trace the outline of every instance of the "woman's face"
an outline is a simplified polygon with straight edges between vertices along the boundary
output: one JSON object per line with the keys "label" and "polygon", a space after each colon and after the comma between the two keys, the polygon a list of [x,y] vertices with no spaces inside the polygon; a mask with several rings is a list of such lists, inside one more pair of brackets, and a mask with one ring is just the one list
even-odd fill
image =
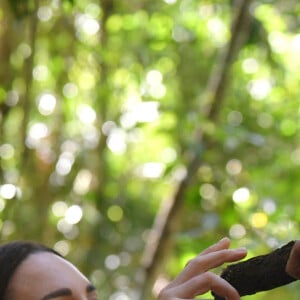
{"label": "woman's face", "polygon": [[62,258],[50,252],[39,252],[30,255],[18,268],[9,283],[7,299],[12,300],[94,300],[98,300],[95,288],[79,270],[70,263]]}

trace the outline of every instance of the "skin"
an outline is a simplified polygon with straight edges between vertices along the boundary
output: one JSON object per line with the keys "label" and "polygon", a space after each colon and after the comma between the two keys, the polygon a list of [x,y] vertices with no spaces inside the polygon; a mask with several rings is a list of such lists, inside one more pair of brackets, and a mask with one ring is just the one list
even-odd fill
{"label": "skin", "polygon": [[[31,255],[20,265],[11,280],[8,289],[7,299],[16,300],[98,300],[97,294],[95,289],[88,280],[77,268],[67,261],[60,257],[54,254],[46,252],[40,252]],[[245,248],[233,249],[229,249],[230,243],[229,238],[225,238],[205,250],[189,262],[181,273],[159,293],[158,300],[192,300],[197,296],[205,293],[211,290],[224,298],[228,300],[240,300],[238,293],[233,287],[220,277],[209,271],[211,269],[219,266],[224,263],[237,261],[245,257],[247,253]],[[300,241],[296,241],[287,263],[286,271],[290,276],[300,279]]]}
{"label": "skin", "polygon": [[18,268],[12,278],[8,287],[8,293],[7,298],[11,300],[85,300],[98,300],[97,294],[95,289],[84,275],[72,264],[60,257],[54,254],[46,252],[39,252],[30,255]]}
{"label": "skin", "polygon": [[291,276],[295,278],[300,279],[300,240],[299,240],[295,242],[295,243],[290,254],[286,267],[286,272]]}
{"label": "skin", "polygon": [[225,280],[208,270],[219,266],[226,262],[232,262],[237,261],[245,257],[247,253],[246,248],[233,249],[229,249],[230,241],[228,238],[224,238],[217,243],[209,247],[188,263],[183,271],[169,284],[161,291],[158,297],[158,300],[193,300],[197,295],[201,295],[209,291],[213,291],[227,300],[240,300],[240,297],[237,291]]}

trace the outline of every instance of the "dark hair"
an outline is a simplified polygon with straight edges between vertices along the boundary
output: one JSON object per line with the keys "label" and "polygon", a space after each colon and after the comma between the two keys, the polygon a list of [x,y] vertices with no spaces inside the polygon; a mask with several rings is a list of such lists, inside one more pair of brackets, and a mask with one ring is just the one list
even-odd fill
{"label": "dark hair", "polygon": [[6,294],[9,283],[16,270],[27,257],[32,254],[39,252],[50,252],[60,256],[62,256],[54,250],[48,247],[41,244],[29,241],[15,241],[4,244],[0,246],[0,300],[5,299]]}

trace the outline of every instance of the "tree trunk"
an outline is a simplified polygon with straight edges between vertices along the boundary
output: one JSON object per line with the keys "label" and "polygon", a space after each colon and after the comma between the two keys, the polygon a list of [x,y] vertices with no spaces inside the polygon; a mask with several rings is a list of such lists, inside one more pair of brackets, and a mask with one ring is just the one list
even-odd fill
{"label": "tree trunk", "polygon": [[[180,221],[180,213],[184,204],[185,195],[190,184],[201,163],[201,153],[204,146],[211,144],[210,137],[204,133],[200,128],[196,128],[197,136],[195,140],[193,149],[196,149],[187,165],[187,170],[186,175],[179,183],[178,187],[173,197],[165,203],[163,203],[161,209],[158,214],[153,227],[151,236],[148,240],[143,257],[143,261],[145,273],[141,295],[141,299],[147,299],[151,288],[165,260],[172,241],[172,236],[178,229]],[[242,0],[235,6],[236,14],[232,26],[232,35],[228,45],[221,54],[220,59],[217,64],[210,77],[205,98],[207,104],[206,113],[207,120],[213,122],[217,121],[219,112],[223,101],[225,97],[226,87],[228,87],[230,66],[231,66],[242,46],[248,34],[251,17],[249,9],[252,0]]]}

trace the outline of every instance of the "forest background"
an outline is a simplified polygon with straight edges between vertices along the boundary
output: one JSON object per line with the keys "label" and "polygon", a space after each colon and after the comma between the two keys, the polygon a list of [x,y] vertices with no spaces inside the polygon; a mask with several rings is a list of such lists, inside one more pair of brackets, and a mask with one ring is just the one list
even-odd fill
{"label": "forest background", "polygon": [[[90,277],[99,291],[100,299],[118,300],[137,299],[154,299],[159,288],[176,275],[190,258],[223,236],[230,236],[233,247],[244,246],[249,250],[248,257],[265,253],[291,240],[299,238],[300,150],[300,3],[296,0],[264,0],[260,1],[238,0],[155,0],[0,0],[0,225],[2,242],[17,239],[33,239],[53,247],[68,258]],[[291,285],[242,299],[264,300],[299,299],[299,282]]]}

